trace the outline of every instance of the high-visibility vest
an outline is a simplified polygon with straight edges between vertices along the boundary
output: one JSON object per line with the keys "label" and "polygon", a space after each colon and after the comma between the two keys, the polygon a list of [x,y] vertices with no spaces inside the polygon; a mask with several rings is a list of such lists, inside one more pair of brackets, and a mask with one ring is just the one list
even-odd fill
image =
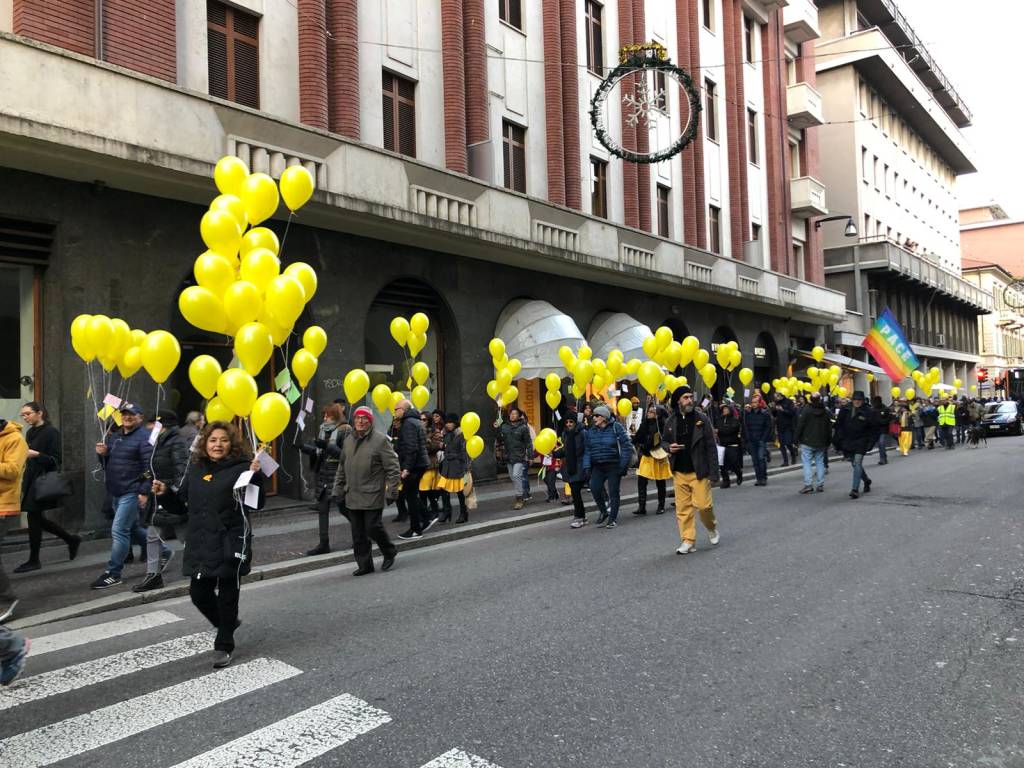
{"label": "high-visibility vest", "polygon": [[955,426],[955,405],[951,404],[946,405],[940,405],[938,409],[939,416],[938,421],[939,426]]}

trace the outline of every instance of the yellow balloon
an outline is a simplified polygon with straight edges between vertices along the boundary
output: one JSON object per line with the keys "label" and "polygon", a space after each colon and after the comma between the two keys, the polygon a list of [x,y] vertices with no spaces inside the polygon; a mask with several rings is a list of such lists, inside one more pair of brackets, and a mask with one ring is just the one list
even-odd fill
{"label": "yellow balloon", "polygon": [[244,234],[239,249],[239,254],[244,257],[248,252],[257,248],[264,248],[272,252],[275,256],[279,254],[280,248],[279,240],[274,232],[268,228],[264,227],[254,227]]}
{"label": "yellow balloon", "polygon": [[507,367],[513,378],[517,377],[522,369],[522,365],[521,361],[515,358],[513,358],[508,361]]}
{"label": "yellow balloon", "polygon": [[86,363],[91,362],[96,356],[88,336],[88,330],[92,315],[84,314],[80,314],[73,321],[71,325],[71,335],[72,345],[76,353]]}
{"label": "yellow balloon", "polygon": [[137,346],[130,346],[124,353],[120,362],[118,362],[118,369],[123,379],[127,379],[134,375],[142,366],[141,349]]}
{"label": "yellow balloon", "polygon": [[480,417],[474,412],[471,411],[464,414],[461,419],[460,425],[463,435],[468,439],[475,435],[480,426]]}
{"label": "yellow balloon", "polygon": [[661,326],[656,330],[654,335],[657,343],[657,347],[658,351],[664,350],[673,340],[673,334],[670,328],[666,326]]}
{"label": "yellow balloon", "polygon": [[895,399],[900,397],[901,393],[901,390],[899,386],[893,386],[890,391],[891,396]]}
{"label": "yellow balloon", "polygon": [[501,388],[496,380],[492,380],[488,382],[486,387],[486,391],[490,399],[495,400],[497,399],[501,391]]}
{"label": "yellow balloon", "polygon": [[425,362],[417,362],[412,367],[412,377],[418,385],[423,385],[429,377],[429,368]]}
{"label": "yellow balloon", "polygon": [[553,410],[557,408],[561,402],[562,396],[560,392],[556,390],[550,390],[545,392],[545,399],[548,406]]}
{"label": "yellow balloon", "polygon": [[820,346],[814,346],[811,353],[812,357],[815,361],[820,363],[824,358],[825,352],[824,348]]}
{"label": "yellow balloon", "polygon": [[739,373],[739,378],[744,387],[749,386],[753,379],[754,375],[752,370],[748,368],[742,368]]}
{"label": "yellow balloon", "polygon": [[205,399],[210,400],[216,393],[219,379],[223,371],[219,362],[213,357],[209,355],[199,355],[192,360],[189,366],[189,379],[195,389]]}
{"label": "yellow balloon", "polygon": [[557,434],[550,428],[543,428],[537,435],[534,441],[534,449],[542,455],[549,455],[554,448],[557,442]]}
{"label": "yellow balloon", "polygon": [[721,368],[726,368],[730,357],[730,350],[725,343],[720,343],[715,350],[716,360]]}
{"label": "yellow balloon", "polygon": [[404,347],[408,342],[411,331],[409,323],[404,317],[395,317],[390,324],[390,332],[392,337],[400,347]]}
{"label": "yellow balloon", "polygon": [[351,406],[353,406],[364,397],[369,388],[369,378],[365,371],[361,369],[353,369],[347,373],[344,379],[343,386],[346,397]]}
{"label": "yellow balloon", "polygon": [[916,395],[916,392],[914,388],[906,388],[905,395],[908,400],[914,399]]}
{"label": "yellow balloon", "polygon": [[574,382],[571,387],[571,391],[573,395],[577,400],[582,397],[585,392],[585,387],[582,387]]}
{"label": "yellow balloon", "polygon": [[253,430],[260,441],[266,443],[274,440],[284,431],[290,421],[291,413],[290,405],[285,397],[277,392],[265,393],[258,398],[253,407],[251,415],[251,422]]}
{"label": "yellow balloon", "polygon": [[108,357],[116,361],[120,361],[128,347],[131,346],[131,334],[129,326],[123,319],[117,318],[112,318],[111,323],[113,334],[106,353]]}
{"label": "yellow balloon", "polygon": [[875,376],[870,372],[866,374],[866,378],[869,383],[874,381]]}
{"label": "yellow balloon", "polygon": [[425,334],[417,333],[410,333],[408,341],[408,347],[412,356],[415,357],[425,348],[427,339]]}
{"label": "yellow balloon", "polygon": [[659,351],[658,342],[657,338],[653,335],[643,339],[642,346],[644,352],[649,358],[653,358]]}
{"label": "yellow balloon", "polygon": [[664,375],[660,367],[655,363],[651,361],[647,361],[641,364],[638,373],[638,377],[642,387],[651,395],[655,394],[658,388],[663,382]]}
{"label": "yellow balloon", "polygon": [[509,405],[513,403],[517,400],[519,392],[517,386],[509,386],[502,392],[501,399],[501,405]]}
{"label": "yellow balloon", "polygon": [[114,334],[114,329],[110,318],[104,315],[96,315],[91,317],[86,332],[86,338],[90,347],[96,356],[101,357],[107,357],[108,348]]}
{"label": "yellow balloon", "polygon": [[105,356],[99,356],[98,359],[102,366],[105,371],[110,372],[116,367],[117,361],[113,358],[109,357]]}
{"label": "yellow balloon", "polygon": [[209,210],[203,216],[200,223],[200,231],[202,238],[208,249],[228,258],[234,258],[238,251],[242,234],[239,224],[232,214],[224,210]]}
{"label": "yellow balloon", "polygon": [[222,194],[213,199],[208,210],[217,210],[225,212],[231,215],[235,220],[238,225],[240,232],[244,232],[248,225],[248,221],[242,201],[235,195]]}
{"label": "yellow balloon", "polygon": [[957,388],[957,389],[961,388],[963,383],[961,379],[957,378],[956,377],[953,381],[953,386]]}
{"label": "yellow balloon", "polygon": [[690,364],[700,347],[699,340],[693,336],[687,336],[681,344],[681,352],[679,361],[679,365],[684,367]]}
{"label": "yellow balloon", "polygon": [[277,186],[271,177],[263,173],[257,172],[249,175],[242,183],[237,195],[242,200],[250,223],[254,226],[259,224],[274,214],[279,204],[279,195]]}
{"label": "yellow balloon", "polygon": [[736,369],[742,362],[742,353],[737,349],[731,349],[728,364],[726,367],[730,372]]}
{"label": "yellow balloon", "polygon": [[387,385],[382,383],[375,386],[371,393],[371,397],[378,410],[383,413],[391,408],[392,402],[392,393],[390,389]]}
{"label": "yellow balloon", "polygon": [[200,329],[214,333],[223,333],[227,330],[228,320],[222,301],[210,290],[201,286],[189,286],[179,296],[178,303],[181,314],[190,324]]}
{"label": "yellow balloon", "polygon": [[577,363],[574,370],[574,381],[582,387],[585,387],[593,381],[595,375],[594,366],[590,360],[582,358]]}
{"label": "yellow balloon", "polygon": [[243,183],[249,174],[249,169],[242,160],[234,156],[224,156],[217,162],[214,172],[214,178],[217,189],[223,194],[232,195],[238,195]]}
{"label": "yellow balloon", "polygon": [[[558,351],[558,355],[561,362],[568,367],[568,362],[575,359],[575,355],[573,355],[572,350],[566,345],[561,345]],[[502,344],[502,350],[504,350],[504,344]]]}
{"label": "yellow balloon", "polygon": [[280,262],[277,256],[269,250],[264,248],[257,248],[248,252],[241,260],[240,273],[241,279],[252,283],[262,292],[266,290],[268,286],[280,273]]}
{"label": "yellow balloon", "polygon": [[265,325],[259,322],[250,322],[242,326],[235,335],[234,352],[246,372],[254,376],[262,370],[272,355],[274,345],[270,332]]}
{"label": "yellow balloon", "polygon": [[237,277],[235,267],[228,258],[212,251],[207,251],[196,258],[193,271],[198,285],[209,290],[217,297],[222,297],[228,287],[236,281]]}
{"label": "yellow balloon", "polygon": [[306,263],[302,262],[295,262],[286,267],[283,274],[294,277],[303,286],[305,297],[305,301],[308,302],[313,298],[318,286],[318,280],[317,275],[313,267]]}
{"label": "yellow balloon", "polygon": [[392,393],[390,409],[391,414],[394,415],[394,410],[397,405],[404,397],[404,393],[400,391],[396,391]]}
{"label": "yellow balloon", "polygon": [[700,371],[703,381],[708,388],[712,387],[717,379],[717,369],[713,364],[708,363]]}
{"label": "yellow balloon", "polygon": [[466,440],[466,451],[470,459],[475,459],[484,451],[484,440],[478,435],[474,435]]}
{"label": "yellow balloon", "polygon": [[969,388],[971,392],[977,392],[977,385],[972,384]]}
{"label": "yellow balloon", "polygon": [[768,394],[771,388],[771,385],[767,382],[765,382],[761,384],[761,390],[764,394]]}
{"label": "yellow balloon", "polygon": [[429,319],[426,314],[417,311],[410,319],[410,326],[412,333],[421,335],[426,334],[429,328]]}
{"label": "yellow balloon", "polygon": [[422,385],[418,385],[412,389],[410,400],[411,399],[415,407],[421,410],[425,407],[429,401],[430,396],[430,392],[428,388]]}
{"label": "yellow balloon", "polygon": [[301,284],[296,278],[289,275],[279,275],[270,282],[266,289],[264,302],[267,312],[283,327],[292,327],[300,315],[305,305],[305,292]]}
{"label": "yellow balloon", "polygon": [[163,384],[178,365],[181,353],[180,346],[176,338],[168,332],[163,330],[156,330],[149,333],[141,348],[143,366],[157,384]]}
{"label": "yellow balloon", "polygon": [[218,380],[217,394],[222,402],[234,413],[243,418],[249,416],[257,399],[258,389],[255,381],[252,376],[242,369],[234,368],[223,371]]}
{"label": "yellow balloon", "polygon": [[698,371],[702,370],[707,364],[710,358],[708,351],[702,348],[699,348],[694,355],[692,361],[695,368]]}
{"label": "yellow balloon", "polygon": [[291,165],[282,173],[279,184],[281,196],[289,210],[294,212],[300,209],[311,197],[315,187],[313,176],[306,168],[300,165]]}
{"label": "yellow balloon", "polygon": [[621,418],[625,419],[632,413],[632,404],[628,398],[620,398],[617,404],[617,411]]}
{"label": "yellow balloon", "polygon": [[584,360],[590,360],[592,357],[592,350],[588,345],[584,344],[579,347],[578,351],[578,355],[579,359]]}
{"label": "yellow balloon", "polygon": [[634,376],[637,374],[641,366],[641,360],[633,358],[627,363],[626,368],[627,375]]}
{"label": "yellow balloon", "polygon": [[545,378],[545,385],[547,390],[553,392],[560,390],[561,386],[561,379],[557,373],[551,372]]}
{"label": "yellow balloon", "polygon": [[230,422],[236,417],[220,397],[214,397],[208,401],[205,413],[207,422],[213,422],[217,421]]}
{"label": "yellow balloon", "polygon": [[499,390],[503,391],[510,386],[512,379],[511,372],[506,368],[499,372],[495,379],[498,385]]}
{"label": "yellow balloon", "polygon": [[319,357],[323,352],[327,345],[327,337],[326,333],[322,327],[314,325],[307,328],[303,334],[303,347],[309,351],[315,357]]}
{"label": "yellow balloon", "polygon": [[[488,350],[492,358],[499,357],[505,353],[505,343],[499,338],[495,337],[488,343]],[[561,349],[569,351],[568,347],[562,346],[559,353],[561,357]]]}
{"label": "yellow balloon", "polygon": [[607,387],[607,383],[603,376],[595,374],[591,382],[591,386],[598,392],[603,392]]}
{"label": "yellow balloon", "polygon": [[229,325],[239,327],[255,320],[263,313],[263,302],[260,291],[255,285],[247,281],[241,280],[233,283],[225,290],[222,301],[223,306]]}

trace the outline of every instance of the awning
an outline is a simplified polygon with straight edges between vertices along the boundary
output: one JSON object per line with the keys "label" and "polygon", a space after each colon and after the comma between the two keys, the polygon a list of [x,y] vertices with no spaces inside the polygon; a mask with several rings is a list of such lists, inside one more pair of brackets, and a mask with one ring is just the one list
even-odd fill
{"label": "awning", "polygon": [[519,378],[540,378],[563,367],[558,355],[559,348],[565,344],[575,352],[585,339],[572,319],[547,302],[538,300],[516,299],[508,304],[498,318],[495,335],[504,341],[509,358],[518,358],[523,365]]}
{"label": "awning", "polygon": [[[822,361],[814,364],[821,366],[825,366],[838,365],[841,369],[875,374],[873,375],[889,377],[882,368],[854,358],[832,353],[826,353]],[[814,361],[813,354],[809,351],[798,350],[798,354],[803,357]]]}
{"label": "awning", "polygon": [[595,317],[590,328],[589,337],[594,357],[606,359],[609,352],[618,348],[626,360],[633,358],[646,359],[642,346],[643,340],[653,335],[652,329],[626,313],[601,312]]}

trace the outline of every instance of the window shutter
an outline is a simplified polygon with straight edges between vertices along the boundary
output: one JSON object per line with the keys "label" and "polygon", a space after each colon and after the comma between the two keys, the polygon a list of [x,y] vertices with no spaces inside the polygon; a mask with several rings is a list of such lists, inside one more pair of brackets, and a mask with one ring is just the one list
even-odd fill
{"label": "window shutter", "polygon": [[512,136],[513,140],[512,147],[513,183],[513,189],[522,193],[526,192],[525,130],[519,127],[512,127]]}
{"label": "window shutter", "polygon": [[522,29],[522,15],[521,0],[508,0],[509,4],[509,23],[518,29]]}
{"label": "window shutter", "polygon": [[503,183],[506,188],[512,188],[512,149],[510,131],[511,126],[506,123],[504,127],[503,154]]}
{"label": "window shutter", "polygon": [[227,44],[226,34],[211,27],[208,30],[208,60],[209,92],[212,96],[229,100],[228,79]]}
{"label": "window shutter", "polygon": [[416,155],[415,105],[401,100],[398,107],[399,130],[398,135],[398,151],[402,154],[412,157]]}
{"label": "window shutter", "polygon": [[259,108],[259,53],[258,48],[259,18],[213,0],[207,0],[209,92],[214,96],[230,100],[254,108]]}
{"label": "window shutter", "polygon": [[382,105],[383,121],[383,144],[384,148],[390,151],[397,151],[397,147],[395,141],[395,132],[394,117],[395,113],[394,96],[393,90],[394,86],[393,78],[388,74],[384,72],[383,79],[383,101]]}
{"label": "window shutter", "polygon": [[257,47],[243,40],[235,38],[234,42],[235,88],[234,101],[243,105],[259,109],[259,56]]}

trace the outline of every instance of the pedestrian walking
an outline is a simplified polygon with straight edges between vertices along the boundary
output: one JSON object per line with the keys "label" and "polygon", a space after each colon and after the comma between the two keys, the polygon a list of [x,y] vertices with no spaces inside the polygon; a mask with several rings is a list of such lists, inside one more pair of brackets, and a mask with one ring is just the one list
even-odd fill
{"label": "pedestrian walking", "polygon": [[651,480],[655,483],[658,503],[655,513],[660,515],[665,512],[667,481],[672,478],[668,452],[662,439],[662,431],[669,414],[664,406],[651,402],[648,406],[644,418],[632,439],[640,458],[637,473],[638,507],[634,515],[646,515],[647,490]]}
{"label": "pedestrian walking", "polygon": [[696,551],[696,527],[694,519],[694,509],[698,512],[713,547],[720,542],[720,534],[713,509],[712,480],[719,475],[718,451],[710,419],[694,406],[693,392],[687,385],[673,391],[671,398],[672,413],[665,425],[664,439],[668,444],[672,469],[677,521],[682,545],[676,550],[676,554],[686,554]]}
{"label": "pedestrian walking", "polygon": [[898,413],[899,427],[898,446],[900,453],[904,456],[908,456],[910,451],[913,446],[914,436],[914,430],[913,415],[908,404],[904,401],[900,401]]}
{"label": "pedestrian walking", "polygon": [[396,417],[400,419],[400,426],[395,448],[399,460],[402,485],[400,493],[404,501],[409,519],[409,528],[398,537],[402,539],[419,539],[437,519],[428,520],[420,498],[419,483],[429,466],[425,426],[421,421],[419,412],[407,398],[398,402],[395,407]]}
{"label": "pedestrian walking", "polygon": [[0,685],[6,687],[14,683],[23,671],[27,657],[30,651],[31,641],[26,638],[2,625],[11,617],[7,615],[0,615]]}
{"label": "pedestrian walking", "polygon": [[122,403],[120,410],[121,428],[108,434],[103,442],[97,443],[95,449],[105,473],[106,491],[112,499],[114,514],[111,530],[112,542],[110,556],[106,569],[91,585],[91,589],[102,590],[121,584],[123,567],[134,542],[146,548],[147,534],[140,521],[141,511],[148,503],[153,447],[149,441],[150,432],[142,427],[142,409],[133,403]]}
{"label": "pedestrian walking", "polygon": [[[0,545],[7,533],[18,526],[21,511],[22,479],[26,469],[29,448],[19,424],[0,419]],[[13,615],[18,602],[0,558],[0,623]]]}
{"label": "pedestrian walking", "polygon": [[717,444],[723,449],[720,453],[723,459],[720,463],[721,483],[722,489],[731,487],[731,474],[735,474],[737,487],[743,483],[743,463],[742,426],[735,409],[730,403],[723,403],[720,408],[719,416],[715,430]]}
{"label": "pedestrian walking", "polygon": [[955,403],[950,402],[946,396],[942,395],[937,409],[939,434],[942,445],[948,450],[954,450],[954,431],[957,423],[956,416],[956,407]]}
{"label": "pedestrian walking", "polygon": [[776,435],[782,459],[782,466],[788,466],[797,462],[797,450],[794,441],[794,431],[797,412],[793,401],[777,392],[773,408]]}
{"label": "pedestrian walking", "polygon": [[766,406],[760,394],[755,392],[749,404],[744,408],[743,419],[743,441],[751,455],[755,473],[755,486],[767,486],[767,444],[771,439],[773,428],[773,423],[771,413]]}
{"label": "pedestrian walking", "polygon": [[849,495],[853,499],[859,498],[861,482],[863,481],[863,493],[870,493],[872,482],[863,467],[863,458],[870,448],[877,443],[879,426],[876,413],[865,404],[864,392],[858,390],[853,393],[850,405],[840,410],[835,427],[835,439],[837,446],[851,462],[853,468],[852,489]]}
{"label": "pedestrian walking", "polygon": [[[399,459],[387,437],[373,429],[373,412],[368,408],[360,405],[353,413],[353,430],[345,435],[332,494],[343,506],[351,525],[354,556],[358,566],[353,576],[366,575],[374,571],[371,542],[375,542],[383,555],[381,569],[387,571],[393,566],[398,551],[383,526],[382,517],[384,506],[397,498],[401,471]],[[412,422],[418,424],[417,418],[413,415]]]}
{"label": "pedestrian walking", "polygon": [[883,465],[888,463],[887,456],[887,450],[890,431],[890,427],[894,422],[895,417],[890,407],[885,405],[880,396],[876,395],[871,400],[873,410],[878,418],[880,434],[877,445],[879,458],[878,464]]}
{"label": "pedestrian walking", "polygon": [[966,397],[962,397],[958,403],[954,398],[955,407],[955,418],[956,422],[955,431],[955,444],[962,444],[966,442],[968,425],[970,420],[970,416]]}
{"label": "pedestrian walking", "polygon": [[27,461],[22,484],[22,509],[26,512],[29,530],[29,559],[15,568],[13,573],[22,573],[41,569],[40,553],[43,531],[52,534],[63,540],[68,548],[69,560],[74,560],[77,555],[81,541],[81,537],[69,533],[63,528],[46,517],[46,512],[54,506],[54,501],[40,501],[36,496],[35,483],[44,473],[61,470],[63,458],[60,432],[48,421],[45,409],[39,402],[31,401],[21,406],[20,417],[28,426],[25,436],[28,446]]}
{"label": "pedestrian walking", "polygon": [[[240,578],[250,572],[252,564],[252,530],[246,511],[262,506],[262,485],[259,461],[249,456],[239,431],[228,422],[214,421],[205,426],[191,459],[192,465],[184,483],[177,491],[165,482],[154,480],[151,487],[165,513],[156,514],[155,523],[187,524],[182,574],[190,579],[189,591],[192,602],[217,631],[214,643],[214,668],[222,668],[230,665],[235,647],[234,634],[239,625]],[[260,488],[260,500],[255,507],[247,507],[243,494],[234,488],[240,477],[246,471],[255,472],[249,483]]]}
{"label": "pedestrian walking", "polygon": [[442,515],[441,522],[449,522],[452,513],[451,494],[456,493],[461,511],[455,522],[461,524],[468,521],[468,513],[464,491],[465,484],[464,479],[470,467],[465,438],[459,425],[460,419],[459,414],[449,413],[445,419],[443,438],[443,457],[440,464],[438,488],[442,494]]}
{"label": "pedestrian walking", "polygon": [[585,471],[584,467],[586,450],[586,444],[583,430],[579,426],[575,411],[567,413],[563,420],[561,448],[556,451],[556,455],[562,462],[561,472],[563,481],[569,485],[574,511],[573,520],[569,527],[576,529],[583,527],[587,522],[585,508],[582,496],[582,490],[585,483]]}
{"label": "pedestrian walking", "polygon": [[795,437],[800,447],[804,484],[800,493],[823,492],[825,479],[825,456],[832,437],[832,426],[831,417],[822,400],[820,393],[812,391],[809,404],[799,413],[796,424]]}
{"label": "pedestrian walking", "polygon": [[613,418],[608,406],[600,405],[593,410],[593,427],[585,432],[584,470],[590,473],[589,486],[599,512],[597,523],[598,527],[610,529],[617,527],[617,520],[620,503],[620,480],[627,472],[633,453],[628,434],[622,424]]}
{"label": "pedestrian walking", "polygon": [[[151,466],[153,479],[158,480],[176,491],[185,481],[191,447],[180,434],[176,414],[169,410],[161,410],[159,414],[160,431],[153,449]],[[132,588],[133,592],[139,593],[164,588],[162,574],[173,556],[173,550],[162,540],[160,528],[153,523],[158,503],[155,497],[150,497],[142,510],[146,530],[146,575],[143,581]]]}
{"label": "pedestrian walking", "polygon": [[930,399],[926,399],[919,410],[920,414],[923,431],[923,440],[928,450],[934,449],[937,437],[938,421],[938,410]]}
{"label": "pedestrian walking", "polygon": [[305,553],[310,557],[330,553],[330,513],[332,504],[339,507],[339,512],[343,511],[339,500],[332,495],[343,442],[351,427],[346,423],[341,406],[336,403],[332,403],[323,408],[321,423],[314,441],[301,446],[300,450],[310,458],[312,470],[315,474],[315,497],[318,516],[318,545]]}
{"label": "pedestrian walking", "polygon": [[507,467],[515,496],[513,509],[518,510],[523,508],[525,501],[529,499],[528,463],[533,453],[533,446],[529,428],[517,407],[509,408],[507,421],[495,425],[498,429],[498,438],[504,449]]}
{"label": "pedestrian walking", "polygon": [[444,435],[444,418],[440,411],[436,411],[431,414],[421,413],[421,421],[424,425],[426,440],[426,447],[429,466],[420,479],[419,485],[420,497],[423,508],[428,511],[428,527],[441,516],[441,492],[438,487],[439,476],[440,457],[443,451]]}

